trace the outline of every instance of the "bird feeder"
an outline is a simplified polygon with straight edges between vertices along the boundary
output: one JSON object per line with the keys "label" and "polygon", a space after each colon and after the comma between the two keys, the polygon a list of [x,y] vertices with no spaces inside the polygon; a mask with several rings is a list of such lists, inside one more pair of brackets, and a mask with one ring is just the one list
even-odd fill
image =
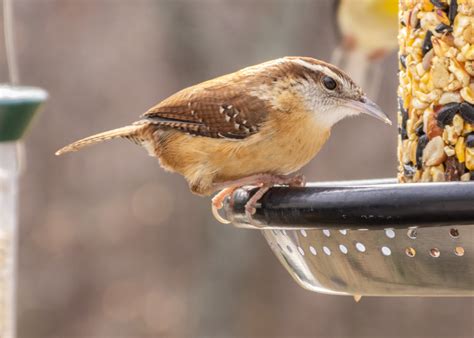
{"label": "bird feeder", "polygon": [[38,88],[2,85],[0,89],[0,337],[6,337],[10,338],[15,336],[15,298],[16,284],[15,277],[17,254],[17,205],[18,181],[21,168],[21,139],[40,105],[45,101],[47,96],[46,92]]}
{"label": "bird feeder", "polygon": [[244,206],[254,191],[238,190],[225,207],[226,216],[235,226],[261,230],[271,249],[293,278],[303,287],[316,292],[345,295],[384,296],[474,296],[474,207],[474,182],[465,183],[458,182],[418,184],[398,184],[394,179],[361,181],[335,182],[312,184],[304,188],[273,187],[261,200],[261,204],[251,222],[247,219]]}
{"label": "bird feeder", "polygon": [[18,182],[22,167],[21,155],[22,149],[21,139],[35,114],[40,106],[47,98],[47,93],[40,88],[19,86],[19,73],[16,58],[13,20],[14,20],[12,0],[3,0],[3,24],[5,51],[10,85],[0,85],[0,337],[11,338],[16,337],[16,272],[18,219],[17,215],[18,187]]}
{"label": "bird feeder", "polygon": [[237,190],[225,205],[226,218],[236,226],[260,230],[274,253],[293,278],[303,287],[313,291],[340,295],[371,296],[474,296],[474,161],[474,90],[473,86],[474,66],[474,3],[470,0],[400,0],[399,5],[399,53],[400,83],[398,91],[399,101],[399,144],[398,148],[399,170],[398,179],[320,183],[301,188],[274,187],[264,196],[252,220],[247,219],[244,209],[246,202],[255,191]]}

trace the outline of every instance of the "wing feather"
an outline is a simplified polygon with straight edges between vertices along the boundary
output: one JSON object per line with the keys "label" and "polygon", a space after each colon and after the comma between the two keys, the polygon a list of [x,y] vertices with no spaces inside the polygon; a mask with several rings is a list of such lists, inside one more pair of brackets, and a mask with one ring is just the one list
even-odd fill
{"label": "wing feather", "polygon": [[218,79],[206,82],[197,86],[187,88],[171,96],[149,110],[142,117],[146,120],[161,126],[180,130],[191,134],[215,138],[227,138],[240,139],[245,138],[257,132],[268,115],[268,106],[266,102],[245,90],[248,86],[238,81],[228,84],[228,79],[218,77]]}

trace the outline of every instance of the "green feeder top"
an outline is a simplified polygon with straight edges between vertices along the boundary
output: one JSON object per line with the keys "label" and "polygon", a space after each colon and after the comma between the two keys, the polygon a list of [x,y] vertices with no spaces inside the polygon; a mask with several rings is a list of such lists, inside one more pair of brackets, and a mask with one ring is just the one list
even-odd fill
{"label": "green feeder top", "polygon": [[19,140],[24,134],[33,117],[41,105],[48,97],[47,92],[42,89],[34,87],[15,86],[7,85],[0,85],[0,142]]}

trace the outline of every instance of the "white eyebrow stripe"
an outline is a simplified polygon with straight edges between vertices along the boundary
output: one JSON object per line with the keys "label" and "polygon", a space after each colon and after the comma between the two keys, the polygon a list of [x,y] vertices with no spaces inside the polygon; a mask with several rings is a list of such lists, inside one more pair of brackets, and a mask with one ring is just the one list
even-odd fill
{"label": "white eyebrow stripe", "polygon": [[304,67],[313,71],[318,71],[323,73],[336,79],[342,80],[339,75],[335,73],[329,68],[325,66],[312,64],[300,59],[293,59],[291,61]]}

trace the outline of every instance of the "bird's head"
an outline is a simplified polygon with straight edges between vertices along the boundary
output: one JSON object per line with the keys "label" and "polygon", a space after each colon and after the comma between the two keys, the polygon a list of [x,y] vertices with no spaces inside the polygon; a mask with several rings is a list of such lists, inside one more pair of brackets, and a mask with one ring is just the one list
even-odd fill
{"label": "bird's head", "polygon": [[327,63],[315,59],[304,57],[288,57],[283,59],[291,63],[294,82],[297,83],[293,87],[301,97],[309,111],[313,113],[316,120],[321,124],[329,128],[342,119],[349,116],[359,115],[361,113],[369,115],[389,124],[392,123],[380,107],[367,97],[360,87],[355,84],[349,76],[336,67]]}

